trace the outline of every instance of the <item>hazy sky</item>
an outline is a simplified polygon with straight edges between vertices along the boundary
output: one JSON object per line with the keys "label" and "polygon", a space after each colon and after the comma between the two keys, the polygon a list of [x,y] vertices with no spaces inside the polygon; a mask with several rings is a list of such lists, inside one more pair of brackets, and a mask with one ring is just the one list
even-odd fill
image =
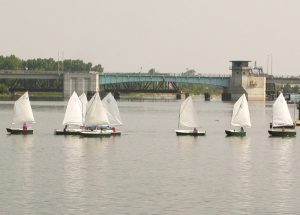
{"label": "hazy sky", "polygon": [[199,73],[224,74],[229,73],[230,60],[250,60],[255,61],[267,71],[267,59],[272,53],[273,61],[273,74],[300,75],[299,69],[300,57],[300,0],[0,0],[1,5],[0,22],[0,55],[9,55],[13,54],[21,58],[57,58],[58,52],[64,53],[64,59],[82,59],[96,64],[101,63],[106,72],[139,72],[142,66],[142,72],[147,72],[151,67],[160,72],[171,73],[183,73],[187,68],[194,69]]}

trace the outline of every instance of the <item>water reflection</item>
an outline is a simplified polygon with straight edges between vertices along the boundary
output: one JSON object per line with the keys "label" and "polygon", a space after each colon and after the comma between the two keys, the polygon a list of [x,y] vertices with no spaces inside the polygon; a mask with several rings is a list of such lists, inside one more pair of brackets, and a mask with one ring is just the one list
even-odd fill
{"label": "water reflection", "polygon": [[26,208],[30,207],[31,203],[35,197],[34,182],[34,136],[32,135],[14,135],[9,137],[12,138],[14,143],[17,144],[17,153],[19,161],[17,162],[22,165],[19,173],[23,173],[22,177],[18,176],[19,178],[14,180],[22,180],[20,184],[24,185],[23,186],[18,188],[22,190],[22,198],[19,199],[19,204]]}
{"label": "water reflection", "polygon": [[177,136],[178,146],[179,152],[184,155],[185,153],[185,156],[188,155],[194,154],[195,152],[195,147],[197,147],[197,143],[199,140],[199,138],[204,138],[202,137],[184,136]]}
{"label": "water reflection", "polygon": [[86,166],[85,157],[86,153],[85,151],[85,147],[83,143],[83,139],[76,136],[66,136],[64,140],[63,148],[64,156],[64,179],[65,199],[69,205],[73,205],[74,206],[69,208],[70,212],[77,209],[81,205],[85,198],[84,193],[85,184]]}
{"label": "water reflection", "polygon": [[252,187],[251,174],[252,170],[251,159],[251,138],[246,136],[247,137],[232,137],[228,138],[232,151],[232,166],[233,170],[232,181],[231,187],[232,186],[233,199],[237,199],[232,206],[233,209],[239,213],[249,210],[251,206],[251,200],[253,199],[251,187]]}
{"label": "water reflection", "polygon": [[292,192],[293,186],[295,182],[295,177],[293,173],[292,153],[294,149],[294,138],[279,138],[273,141],[272,147],[274,164],[273,162],[273,174],[272,176],[273,180],[273,184],[274,190],[273,197],[276,203],[274,206],[276,207],[278,212],[285,212],[290,208],[292,200],[293,202],[292,196]]}
{"label": "water reflection", "polygon": [[[91,186],[102,184],[99,181],[99,175],[101,175],[101,181],[105,181],[105,175],[100,173],[105,169],[106,157],[106,145],[112,140],[109,138],[83,138],[75,136],[69,136],[64,138],[64,179],[65,199],[68,205],[72,206],[68,208],[68,212],[71,213],[85,208],[92,203],[87,201],[89,198]],[[99,189],[97,186],[92,189]]]}

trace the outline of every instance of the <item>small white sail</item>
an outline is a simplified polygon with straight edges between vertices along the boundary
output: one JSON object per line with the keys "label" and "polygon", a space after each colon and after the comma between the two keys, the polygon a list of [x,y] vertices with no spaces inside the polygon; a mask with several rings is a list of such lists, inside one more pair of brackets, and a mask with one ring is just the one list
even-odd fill
{"label": "small white sail", "polygon": [[32,110],[29,99],[28,92],[25,92],[14,104],[14,109],[13,124],[16,123],[22,123],[27,122],[34,123],[35,121],[33,115]]}
{"label": "small white sail", "polygon": [[280,93],[280,94],[276,100],[273,105],[273,123],[272,121],[273,127],[283,126],[286,126],[293,125],[293,121],[290,114],[286,101],[282,93]]}
{"label": "small white sail", "polygon": [[233,110],[232,118],[231,123],[232,126],[251,127],[250,115],[249,111],[248,104],[245,94],[243,94],[234,105]]}
{"label": "small white sail", "polygon": [[102,103],[100,97],[98,93],[94,93],[96,94],[92,97],[87,106],[86,116],[85,119],[86,125],[90,126],[105,125],[109,125],[109,121],[107,116],[107,112]]}
{"label": "small white sail", "polygon": [[120,113],[118,107],[118,105],[114,97],[111,93],[108,93],[103,99],[102,101],[105,108],[108,112],[109,113],[108,116],[110,124],[111,125],[121,125],[123,124],[121,118]]}
{"label": "small white sail", "polygon": [[192,128],[194,127],[195,128],[200,127],[200,126],[197,120],[197,115],[193,104],[192,97],[190,96],[181,104],[180,115],[179,124],[182,126],[184,126]]}
{"label": "small white sail", "polygon": [[63,123],[63,125],[77,125],[82,126],[83,124],[83,123],[82,104],[76,92],[74,91],[68,102],[64,118]]}
{"label": "small white sail", "polygon": [[82,93],[79,98],[82,104],[82,111],[83,119],[83,123],[85,123],[85,117],[87,105],[88,102],[87,97],[85,93]]}

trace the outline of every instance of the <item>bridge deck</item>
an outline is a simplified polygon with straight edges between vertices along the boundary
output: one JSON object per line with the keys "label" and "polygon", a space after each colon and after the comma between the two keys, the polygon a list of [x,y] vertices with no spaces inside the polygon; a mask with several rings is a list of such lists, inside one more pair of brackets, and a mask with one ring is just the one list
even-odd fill
{"label": "bridge deck", "polygon": [[63,79],[63,72],[51,71],[47,71],[43,72],[39,71],[33,71],[19,70],[15,71],[7,70],[4,70],[0,71],[0,79],[24,79],[33,79],[44,80]]}

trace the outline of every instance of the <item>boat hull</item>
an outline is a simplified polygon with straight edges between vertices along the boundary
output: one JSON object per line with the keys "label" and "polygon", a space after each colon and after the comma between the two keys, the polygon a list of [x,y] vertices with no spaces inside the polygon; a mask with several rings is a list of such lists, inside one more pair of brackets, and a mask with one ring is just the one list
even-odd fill
{"label": "boat hull", "polygon": [[246,132],[244,131],[229,130],[225,130],[226,135],[229,136],[237,136],[241,137],[246,136]]}
{"label": "boat hull", "polygon": [[65,130],[67,131],[61,130],[55,130],[54,133],[56,135],[79,135],[82,130]]}
{"label": "boat hull", "polygon": [[175,130],[178,137],[179,136],[204,136],[206,135],[206,131],[196,131],[196,132],[192,130]]}
{"label": "boat hull", "polygon": [[272,121],[270,124],[270,128],[278,129],[282,128],[289,129],[294,129],[296,125],[296,121],[295,124],[291,125],[279,126],[272,126]]}
{"label": "boat hull", "polygon": [[112,132],[106,131],[102,131],[97,130],[93,131],[84,131],[80,132],[80,135],[84,137],[110,137],[112,134]]}
{"label": "boat hull", "polygon": [[294,130],[268,130],[268,134],[269,132],[270,136],[277,137],[292,137],[296,136],[296,131]]}
{"label": "boat hull", "polygon": [[114,131],[116,132],[112,132],[111,135],[114,136],[120,136],[121,135],[121,131]]}
{"label": "boat hull", "polygon": [[10,128],[6,128],[7,132],[9,132],[11,134],[24,135],[33,134],[33,130],[32,129],[22,130],[24,129]]}

